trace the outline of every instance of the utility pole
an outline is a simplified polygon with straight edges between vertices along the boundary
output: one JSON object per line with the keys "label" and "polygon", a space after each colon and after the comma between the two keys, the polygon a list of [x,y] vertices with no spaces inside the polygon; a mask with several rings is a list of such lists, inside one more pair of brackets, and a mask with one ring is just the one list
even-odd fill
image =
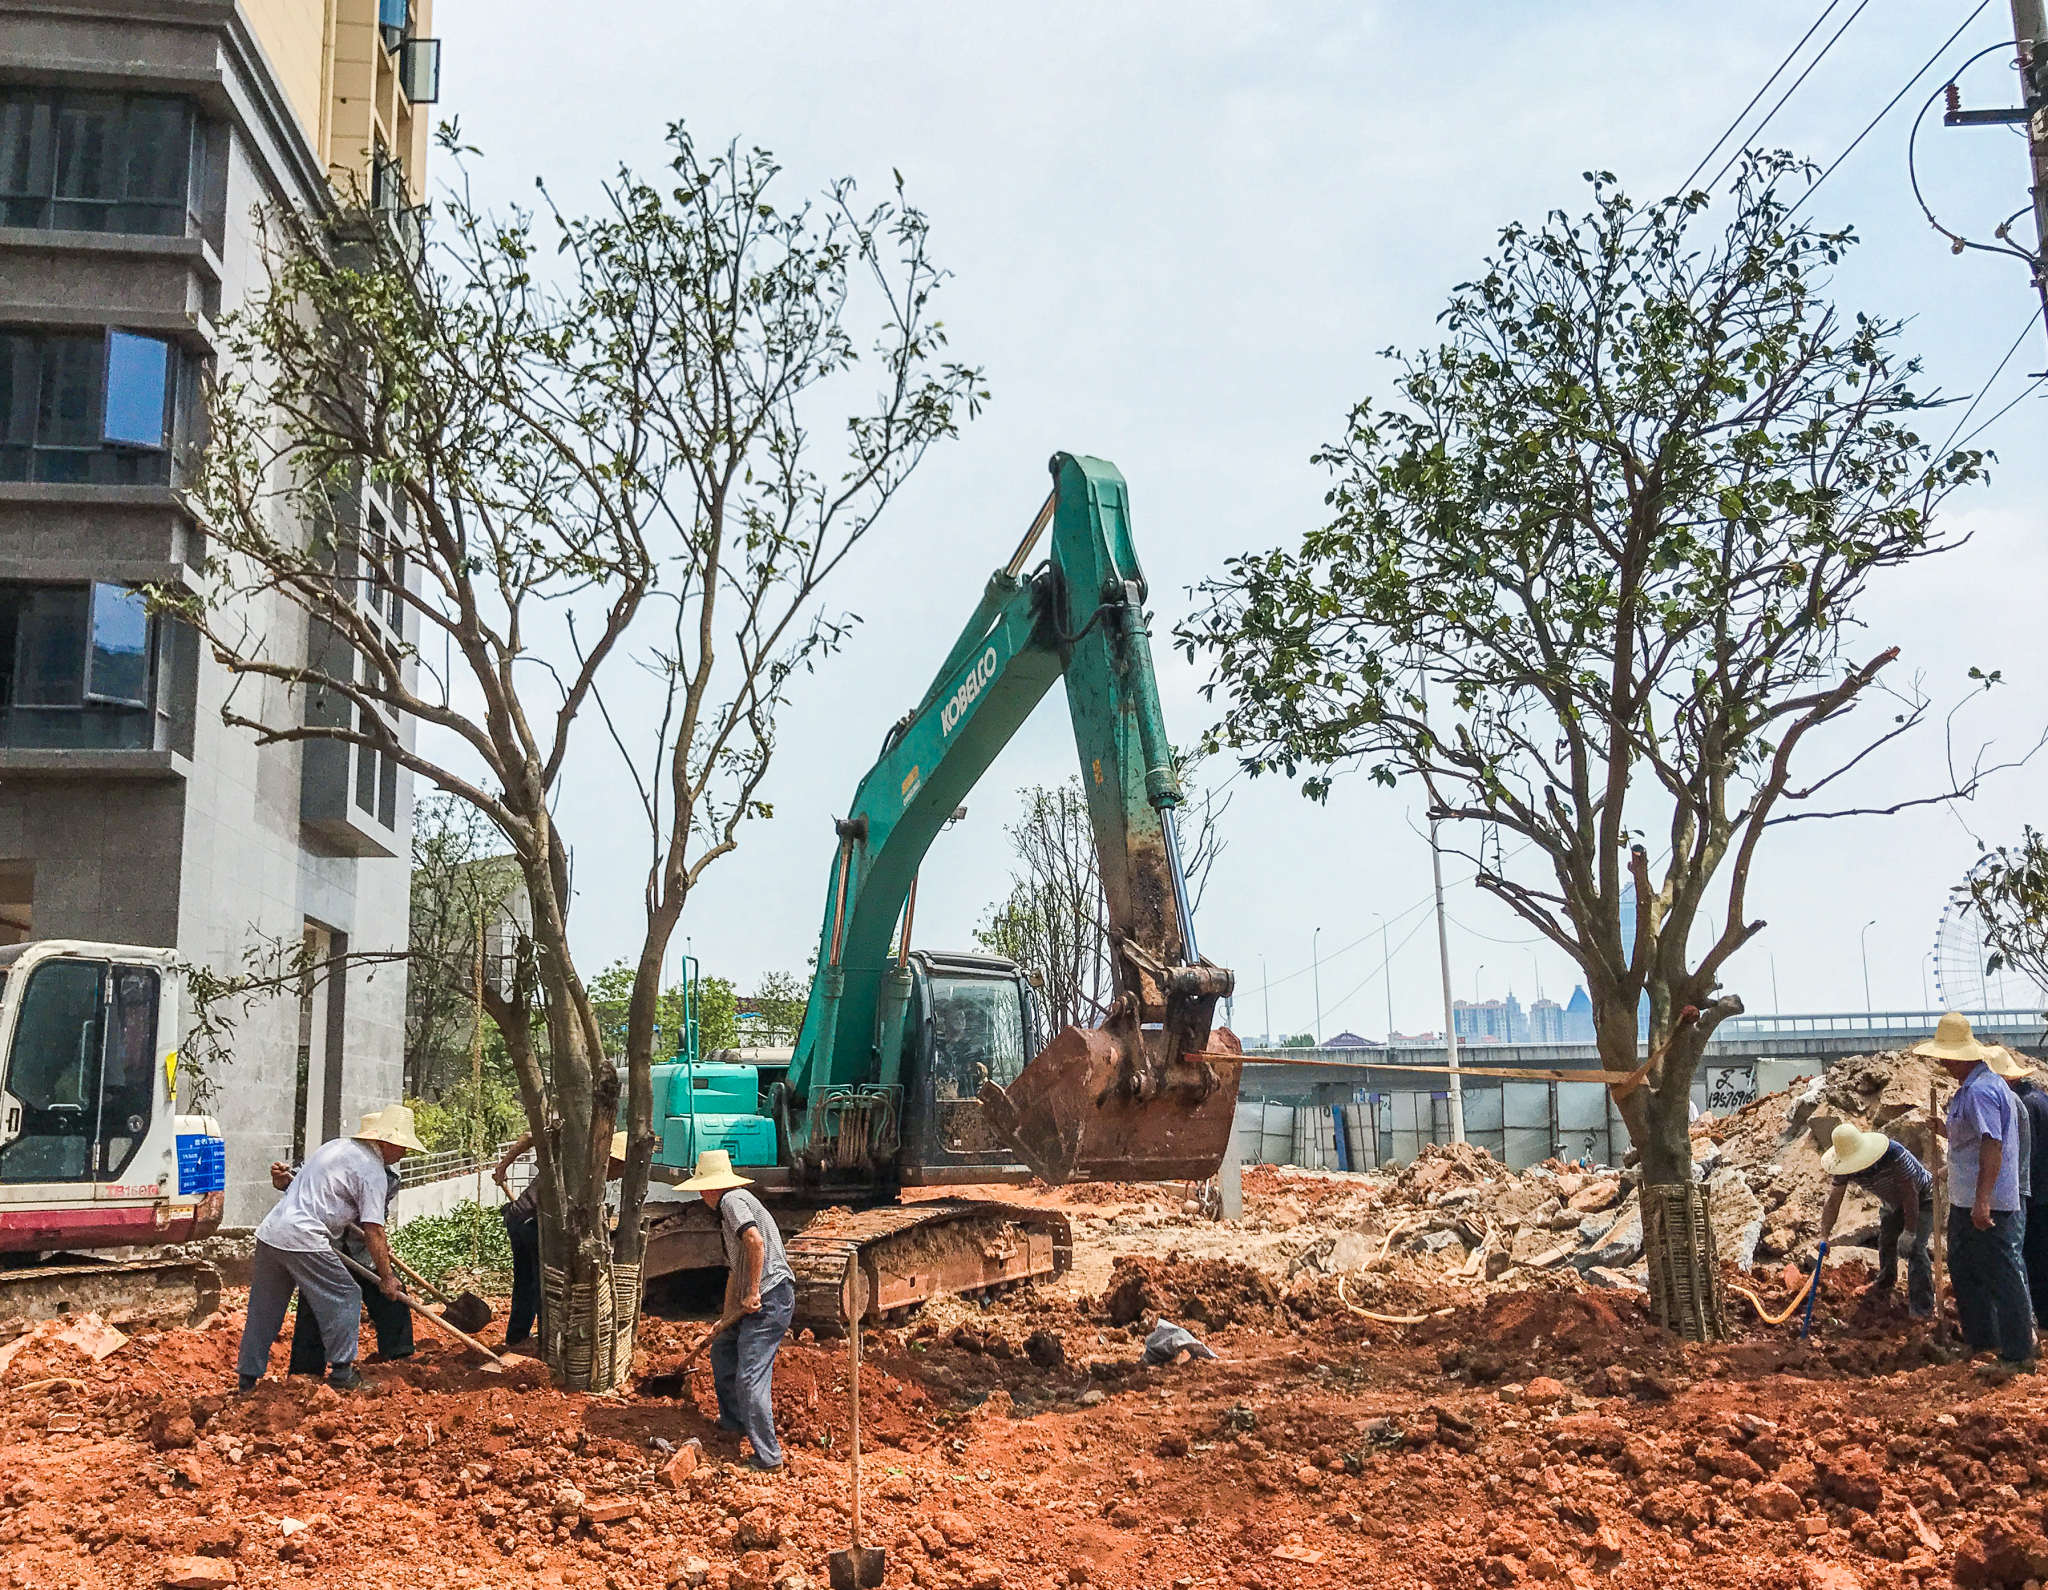
{"label": "utility pole", "polygon": [[1261,958],[1262,982],[1262,992],[1264,999],[1264,1027],[1266,1044],[1271,1045],[1273,1041],[1273,1031],[1270,1012],[1270,984],[1267,972],[1267,958],[1262,953]]}
{"label": "utility pole", "polygon": [[1391,993],[1390,954],[1388,947],[1388,925],[1383,913],[1373,913],[1379,916],[1382,924],[1383,964],[1382,972],[1386,998],[1387,1018],[1387,1043],[1391,1047],[1395,1031]]}
{"label": "utility pole", "polygon": [[1457,1039],[1454,1028],[1452,975],[1449,955],[1440,848],[1438,841],[1438,822],[1432,817],[1429,827],[1439,944],[1450,1111],[1453,1142],[1464,1143],[1465,1135]]}
{"label": "utility pole", "polygon": [[1863,978],[1866,996],[1866,1014],[1871,1014],[1874,1010],[1871,992],[1867,947],[1867,932],[1869,926],[1876,925],[1877,919],[1872,919],[1864,924],[1859,934],[1859,944],[1862,962]]}
{"label": "utility pole", "polygon": [[2048,20],[2044,20],[2044,0],[2010,0],[2022,101],[2022,106],[1974,110],[1962,109],[1954,84],[1950,84],[1948,107],[1944,119],[1947,126],[2024,125],[2027,135],[2030,160],[2030,191],[2036,227],[2034,281],[2043,306],[2044,325],[2048,325],[2048,274],[2044,274],[2044,263],[2048,263]]}
{"label": "utility pole", "polygon": [[1312,957],[1316,1023],[1316,1029],[1313,1035],[1313,1047],[1320,1048],[1322,1044],[1321,1030],[1322,1024],[1322,1015],[1320,1001],[1319,968],[1319,937],[1321,929],[1319,925],[1314,931],[1312,939],[1313,953]]}

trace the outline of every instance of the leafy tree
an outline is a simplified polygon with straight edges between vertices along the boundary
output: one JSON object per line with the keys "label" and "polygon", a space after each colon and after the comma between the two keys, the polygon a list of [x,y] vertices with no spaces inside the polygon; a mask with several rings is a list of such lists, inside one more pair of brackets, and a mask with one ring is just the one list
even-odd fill
{"label": "leafy tree", "polygon": [[[1592,175],[1592,212],[1506,228],[1483,273],[1451,294],[1441,347],[1396,359],[1393,404],[1359,403],[1342,438],[1317,456],[1330,473],[1329,522],[1294,546],[1234,558],[1179,635],[1189,654],[1207,656],[1227,711],[1215,735],[1254,772],[1278,770],[1321,799],[1340,768],[1363,766],[1381,783],[1418,779],[1432,820],[1477,835],[1478,882],[1582,968],[1604,1069],[1625,1074],[1638,1066],[1637,1001],[1647,992],[1653,1066],[1644,1085],[1615,1091],[1644,1170],[1653,1291],[1662,1317],[1698,1336],[1720,1331],[1718,1278],[1666,1234],[1697,1211],[1687,1128],[1689,1091],[1708,1036],[1743,1004],[1720,980],[1730,958],[1765,926],[1749,914],[1749,885],[1769,828],[1832,815],[1832,788],[1877,746],[1910,731],[1928,712],[1920,688],[1887,684],[1897,648],[1857,642],[1856,608],[1871,578],[1945,549],[1930,517],[1944,496],[1984,472],[1979,452],[1932,453],[1911,427],[1928,405],[1892,320],[1836,310],[1819,278],[1855,240],[1794,219],[1779,186],[1804,168],[1783,155],[1746,159],[1723,208],[1698,191],[1638,209],[1607,174]],[[1885,699],[1886,721],[1859,739],[1841,721],[1872,695]],[[1968,792],[1987,769],[1968,769],[1940,799]],[[1633,938],[1623,939],[1623,893],[1637,899]]]}
{"label": "leafy tree", "polygon": [[499,980],[502,968],[489,962],[498,952],[507,929],[518,929],[519,870],[498,846],[496,832],[480,809],[449,796],[431,795],[416,803],[413,824],[405,1031],[405,1092],[431,1099],[457,1078],[468,1081],[471,1040],[478,1004],[477,979]]}
{"label": "leafy tree", "polygon": [[[531,914],[520,954],[484,1003],[506,1044],[536,1143],[543,1238],[573,1301],[545,1312],[543,1351],[559,1379],[603,1390],[627,1369],[638,1300],[613,1277],[641,1259],[660,971],[690,892],[750,822],[765,818],[778,708],[836,648],[851,621],[821,611],[823,590],[933,444],[953,435],[984,398],[979,372],[947,359],[925,217],[902,199],[862,206],[850,181],[785,204],[774,159],[758,150],[706,154],[678,123],[660,181],[621,171],[590,214],[487,214],[470,199],[455,130],[444,131],[460,184],[439,207],[423,253],[370,217],[346,216],[324,231],[283,215],[267,231],[269,288],[222,328],[224,379],[209,397],[209,445],[197,491],[210,546],[203,590],[158,590],[158,604],[194,626],[234,680],[222,718],[258,737],[375,756],[483,812],[516,864]],[[625,759],[647,834],[644,928],[627,1001],[624,1096],[574,950],[569,924],[569,836],[557,825],[555,795],[591,708]],[[613,710],[603,687],[622,666],[654,680],[652,714]],[[615,1228],[605,1209],[610,1136],[622,1118],[630,1139]]]}
{"label": "leafy tree", "polygon": [[1986,852],[1964,887],[1985,928],[1988,955],[1986,971],[1994,974],[2007,967],[2020,973],[2039,990],[2048,991],[2048,836],[2026,824],[2019,843]]}
{"label": "leafy tree", "polygon": [[[1053,787],[1031,786],[1021,790],[1025,814],[1004,830],[1017,864],[1008,895],[991,907],[976,931],[977,942],[990,952],[1014,961],[1039,977],[1052,1025],[1096,1025],[1114,996],[1108,918],[1094,833],[1083,789],[1077,777]],[[1176,752],[1176,770],[1190,798],[1176,813],[1190,907],[1198,907],[1209,875],[1223,847],[1221,821],[1231,798],[1203,785],[1197,777],[1199,755]]]}
{"label": "leafy tree", "polygon": [[[808,985],[790,974],[775,972],[765,974],[753,993],[736,1002],[734,1044],[743,1036],[756,1045],[766,1042],[793,1044],[802,1026],[808,998]],[[753,1017],[752,1030],[742,1035],[738,1027],[737,1015],[742,1009]]]}
{"label": "leafy tree", "polygon": [[[604,1040],[606,1056],[616,1060],[628,1053],[631,1005],[637,969],[618,960],[590,979],[589,992]],[[697,1018],[701,1051],[730,1046],[735,1040],[734,1012],[736,1001],[730,980],[707,976],[699,980]],[[664,1059],[680,1052],[687,1001],[684,984],[674,983],[660,993],[656,1005],[655,1028],[656,1057]]]}

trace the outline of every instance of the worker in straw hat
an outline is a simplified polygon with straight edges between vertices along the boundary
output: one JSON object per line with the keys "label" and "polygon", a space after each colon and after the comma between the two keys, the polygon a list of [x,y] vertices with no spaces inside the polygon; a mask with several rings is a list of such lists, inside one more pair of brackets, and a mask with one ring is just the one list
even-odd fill
{"label": "worker in straw hat", "polygon": [[751,1467],[771,1473],[783,1467],[783,1456],[773,1423],[772,1382],[774,1360],[794,1314],[795,1282],[778,1229],[748,1180],[734,1172],[727,1150],[701,1151],[693,1176],[677,1185],[681,1191],[695,1191],[718,1215],[728,1266],[727,1285],[720,1330],[710,1349],[720,1428],[746,1436],[752,1447]]}
{"label": "worker in straw hat", "polygon": [[1880,1132],[1864,1130],[1846,1121],[1835,1126],[1830,1147],[1821,1157],[1821,1168],[1833,1178],[1821,1215],[1819,1237],[1824,1246],[1830,1239],[1848,1189],[1854,1185],[1874,1195],[1880,1202],[1879,1269],[1873,1285],[1876,1291],[1889,1294],[1896,1285],[1901,1238],[1907,1242],[1907,1292],[1909,1312],[1916,1319],[1932,1318],[1935,1300],[1931,1244],[1934,1223],[1933,1182],[1930,1173],[1905,1146]]}
{"label": "worker in straw hat", "polygon": [[344,1392],[361,1385],[356,1363],[362,1296],[334,1246],[351,1224],[360,1227],[385,1299],[400,1295],[385,1233],[388,1192],[386,1170],[410,1151],[423,1151],[410,1109],[398,1103],[363,1118],[356,1135],[324,1143],[312,1153],[275,1206],[256,1228],[248,1308],[238,1356],[239,1388],[248,1392],[262,1376],[294,1290],[317,1317],[327,1358],[327,1383]]}
{"label": "worker in straw hat", "polygon": [[[540,1180],[532,1176],[518,1195],[510,1196],[500,1212],[505,1227],[513,1263],[512,1291],[503,1346],[507,1350],[521,1347],[529,1339],[539,1319],[542,1297],[540,1278],[539,1215]],[[509,1168],[533,1146],[530,1131],[508,1145],[492,1173],[494,1182],[509,1194]],[[613,1134],[609,1149],[608,1181],[623,1176],[628,1133],[619,1130]]]}
{"label": "worker in straw hat", "polygon": [[2020,1193],[2021,1128],[2019,1103],[1989,1063],[1995,1049],[1975,1040],[1966,1016],[1951,1011],[1942,1017],[1934,1037],[1914,1047],[1912,1053],[1938,1060],[1959,1085],[1938,1128],[1950,1143],[1950,1203],[1947,1238],[1948,1266],[1965,1341],[1973,1352],[1996,1349],[2002,1374],[2033,1369],[2035,1354],[2034,1324],[2021,1257],[2023,1209]]}

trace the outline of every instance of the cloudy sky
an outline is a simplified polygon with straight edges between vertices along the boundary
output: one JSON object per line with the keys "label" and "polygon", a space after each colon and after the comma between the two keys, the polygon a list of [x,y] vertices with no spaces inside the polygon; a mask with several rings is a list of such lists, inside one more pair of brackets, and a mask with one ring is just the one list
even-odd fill
{"label": "cloudy sky", "polygon": [[[684,117],[707,144],[738,138],[776,151],[792,191],[851,174],[879,199],[894,167],[935,224],[934,253],[955,272],[944,311],[957,355],[986,367],[995,401],[960,441],[932,454],[832,595],[864,621],[839,662],[784,716],[771,822],[755,827],[692,900],[684,929],[708,969],[740,978],[805,966],[826,888],[832,828],[886,728],[914,699],[1045,490],[1044,461],[1057,448],[1109,457],[1125,472],[1162,633],[1231,552],[1289,541],[1319,521],[1323,481],[1307,460],[1357,399],[1387,390],[1380,349],[1431,342],[1435,315],[1505,222],[1583,203],[1587,168],[1609,168],[1639,197],[1669,191],[1693,168],[1822,7],[1802,4],[1217,4],[703,4],[626,0],[586,11],[527,0],[438,0],[446,112],[486,151],[485,191],[522,200],[540,173],[573,204],[620,161],[652,168],[666,123]],[[1224,852],[1199,915],[1203,951],[1239,972],[1238,1030],[1309,1029],[1340,1030],[1408,1030],[1442,1025],[1417,794],[1376,791],[1354,777],[1322,808],[1277,781],[1235,781]],[[2048,757],[1962,810],[1794,829],[1767,852],[1753,904],[1771,925],[1728,977],[1754,1011],[1863,1009],[1865,923],[1871,998],[1879,1008],[1922,1009],[1938,913],[1978,847],[2042,819]],[[2031,395],[1984,436],[2001,455],[1991,485],[1954,500],[1948,521],[1970,545],[1877,588],[1865,611],[1871,651],[1896,642],[1938,701],[1960,697],[1971,665],[2005,673],[1995,704],[1962,720],[1960,740],[2019,746],[2048,721],[2043,405]],[[1970,423],[1996,413],[2048,359],[2024,269],[1981,253],[1956,258],[1920,213],[1907,179],[1906,136],[1914,111],[1957,64],[1999,40],[2006,7],[1990,3],[1812,201],[1821,221],[1854,224],[1864,241],[1834,283],[1845,307],[1903,317],[1932,384],[1968,403],[2034,314],[2036,321]],[[1828,165],[1972,10],[1963,0],[1870,0],[1763,136]],[[1006,880],[1003,832],[1021,785],[1064,778],[1075,753],[1056,691],[933,849],[920,893],[919,941],[961,947]],[[624,789],[603,740],[592,732],[560,815],[577,844],[575,936],[590,965],[636,948],[643,851],[619,841]],[[1949,226],[1981,236],[2027,202],[2023,144],[2008,129],[1943,130],[1937,105],[1920,137],[1920,184]],[[1451,952],[1459,997],[1569,993],[1570,963],[1467,884],[1469,864],[1451,863]],[[1869,803],[1916,794],[1942,775],[1939,733],[1868,769]],[[1194,669],[1162,654],[1162,688],[1175,737],[1190,740],[1210,719]],[[2011,103],[2013,74],[1995,51],[1962,76],[1968,104]],[[1749,118],[1755,123],[1854,8],[1843,3]]]}

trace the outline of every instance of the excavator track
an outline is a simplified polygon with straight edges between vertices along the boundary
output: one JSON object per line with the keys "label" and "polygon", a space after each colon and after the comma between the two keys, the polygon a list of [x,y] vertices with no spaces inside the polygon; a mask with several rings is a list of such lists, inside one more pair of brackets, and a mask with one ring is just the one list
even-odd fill
{"label": "excavator track", "polygon": [[866,1323],[894,1323],[934,1296],[982,1296],[1065,1275],[1072,1262],[1071,1229],[1064,1214],[991,1200],[943,1199],[869,1209],[824,1211],[786,1240],[786,1251],[797,1280],[796,1324],[843,1327],[859,1308]]}
{"label": "excavator track", "polygon": [[145,1259],[130,1261],[43,1263],[0,1269],[0,1342],[22,1334],[41,1322],[70,1315],[97,1314],[105,1323],[125,1329],[189,1327],[200,1324],[218,1309],[222,1277],[211,1263],[197,1260]]}

